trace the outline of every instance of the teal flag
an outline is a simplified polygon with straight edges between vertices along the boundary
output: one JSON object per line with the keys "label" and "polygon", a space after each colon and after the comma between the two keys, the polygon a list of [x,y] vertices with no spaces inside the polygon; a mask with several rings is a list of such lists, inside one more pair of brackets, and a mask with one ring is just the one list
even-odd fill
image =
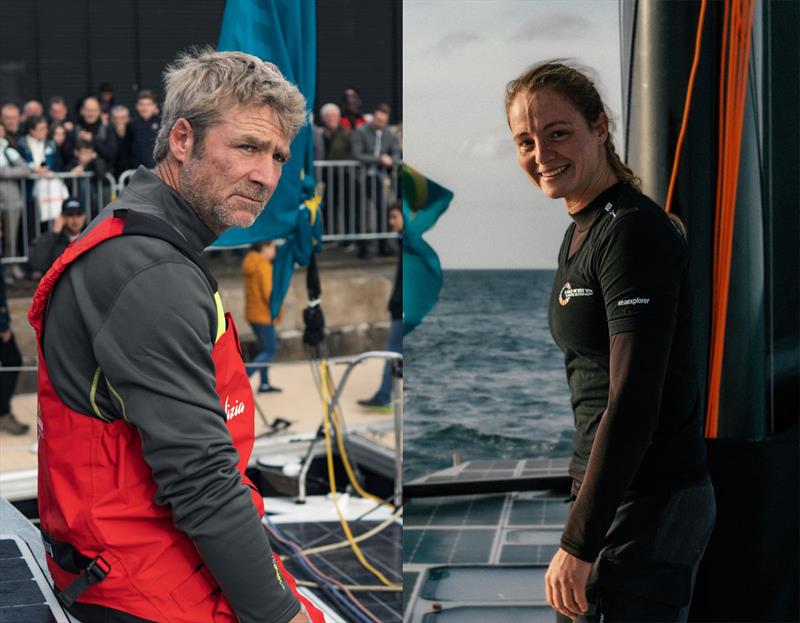
{"label": "teal flag", "polygon": [[423,234],[431,228],[448,207],[453,197],[452,192],[430,180],[408,165],[403,165],[403,209],[404,221],[403,244],[403,331],[405,336],[415,329],[436,304],[442,284],[442,270],[438,256],[434,250],[423,238]]}
{"label": "teal flag", "polygon": [[[314,196],[313,161],[313,135],[311,125],[307,123],[291,144],[291,158],[284,166],[279,184],[263,213],[249,229],[230,229],[216,241],[215,246],[239,246],[259,241],[283,238],[287,241],[279,249],[273,272],[273,290],[270,305],[273,316],[278,315],[290,283],[295,263],[306,266],[312,252],[321,250],[322,222]],[[289,81],[298,86],[311,107],[315,98],[316,74],[316,0],[227,0],[218,46],[219,51],[233,50],[248,53],[275,64]]]}

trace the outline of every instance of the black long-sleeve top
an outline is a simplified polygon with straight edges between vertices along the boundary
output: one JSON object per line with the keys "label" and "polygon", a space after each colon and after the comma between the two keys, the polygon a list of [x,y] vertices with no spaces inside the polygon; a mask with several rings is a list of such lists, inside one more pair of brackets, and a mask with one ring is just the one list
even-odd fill
{"label": "black long-sleeve top", "polygon": [[699,480],[706,474],[706,452],[703,438],[698,385],[692,346],[687,283],[688,250],[681,235],[660,207],[628,184],[618,183],[606,190],[575,215],[563,242],[549,312],[551,333],[564,353],[576,428],[570,472],[576,497],[561,540],[561,547],[578,558],[591,562],[597,557],[620,501],[660,489],[681,487]]}

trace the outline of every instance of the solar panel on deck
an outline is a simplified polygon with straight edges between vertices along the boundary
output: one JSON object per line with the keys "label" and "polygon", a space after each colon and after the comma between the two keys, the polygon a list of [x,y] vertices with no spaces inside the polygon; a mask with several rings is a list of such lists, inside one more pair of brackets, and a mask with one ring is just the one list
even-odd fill
{"label": "solar panel on deck", "polygon": [[559,545],[506,545],[502,547],[498,563],[534,563],[549,564],[558,549]]}
{"label": "solar panel on deck", "polygon": [[497,602],[546,602],[544,577],[547,570],[544,566],[538,567],[438,567],[430,570],[421,592],[422,598],[437,602],[457,601],[462,602],[476,602],[480,604],[491,604]]}
{"label": "solar panel on deck", "polygon": [[470,461],[432,473],[410,482],[404,488],[404,495],[408,498],[422,497],[426,495],[450,495],[466,493],[484,493],[547,488],[553,486],[566,486],[569,482],[568,468],[569,458],[551,459],[493,460]]}
{"label": "solar panel on deck", "polygon": [[495,535],[495,530],[425,530],[403,529],[403,554],[405,563],[425,563],[429,564],[442,563],[485,563],[489,562]]}
{"label": "solar panel on deck", "polygon": [[516,530],[507,530],[504,534],[504,540],[499,559],[499,563],[533,563],[548,564],[559,547],[561,530],[545,530],[533,528]]}
{"label": "solar panel on deck", "polygon": [[450,608],[437,612],[426,613],[422,619],[422,623],[508,623],[514,621],[529,623],[551,623],[554,619],[554,611],[549,607],[541,607],[531,606],[527,607],[519,606],[507,607],[464,607]]}
{"label": "solar panel on deck", "polygon": [[512,525],[552,525],[563,526],[566,521],[570,507],[562,498],[555,499],[551,498],[538,500],[518,499],[514,501],[508,523]]}
{"label": "solar panel on deck", "polygon": [[[402,527],[397,524],[392,524],[384,530],[359,544],[366,558],[392,582],[403,582],[402,557],[399,546]],[[308,556],[321,571],[345,584],[360,585],[373,585],[377,582],[374,576],[361,565],[349,547]],[[304,523],[280,523],[279,528],[285,536],[307,548],[342,541],[345,537],[338,522],[308,522]],[[403,592],[367,591],[357,591],[357,599],[382,622],[390,623],[402,621]],[[299,579],[310,579],[304,569],[291,557],[287,557],[283,561],[288,570]],[[351,521],[350,525],[354,538],[374,527],[375,521]],[[349,612],[340,611],[348,621],[353,617]],[[333,600],[325,599],[332,606],[337,606]]]}
{"label": "solar panel on deck", "polygon": [[499,520],[505,496],[501,495],[494,496],[458,496],[443,498],[424,498],[416,499],[406,505],[404,509],[404,524],[406,528],[417,526],[442,525],[497,525]]}
{"label": "solar panel on deck", "polygon": [[[527,459],[516,461],[478,461],[455,466],[410,483],[414,493],[404,506],[403,554],[407,572],[419,572],[419,592],[408,595],[409,623],[492,623],[553,621],[554,611],[545,603],[543,574],[559,546],[563,526],[569,513],[567,459]],[[441,605],[441,611],[430,611],[435,604]]]}
{"label": "solar panel on deck", "polygon": [[491,460],[487,461],[481,460],[476,461],[470,461],[465,463],[464,470],[514,470],[519,462],[516,460]]}
{"label": "solar panel on deck", "polygon": [[19,537],[3,534],[0,538],[0,620],[4,623],[67,623],[67,619],[58,606],[52,593],[27,544]]}
{"label": "solar panel on deck", "polygon": [[543,475],[560,475],[565,474],[569,464],[569,460],[565,458],[539,459],[475,461],[468,461],[455,466],[437,471],[417,479],[413,483],[448,480],[454,481],[475,479],[494,474],[513,476],[525,473]]}

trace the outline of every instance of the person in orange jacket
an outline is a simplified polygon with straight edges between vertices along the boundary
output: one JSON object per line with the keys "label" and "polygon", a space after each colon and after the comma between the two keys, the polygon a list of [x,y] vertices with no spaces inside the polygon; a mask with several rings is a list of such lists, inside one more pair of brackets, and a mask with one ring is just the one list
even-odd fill
{"label": "person in orange jacket", "polygon": [[[263,364],[273,359],[277,352],[278,343],[274,323],[278,318],[273,319],[270,312],[270,300],[272,289],[273,262],[276,252],[274,241],[263,241],[252,245],[242,264],[242,268],[245,284],[245,308],[246,318],[259,342],[260,351],[251,363]],[[283,390],[270,384],[267,366],[249,366],[245,369],[250,376],[259,370],[260,376],[259,393],[278,392]]]}

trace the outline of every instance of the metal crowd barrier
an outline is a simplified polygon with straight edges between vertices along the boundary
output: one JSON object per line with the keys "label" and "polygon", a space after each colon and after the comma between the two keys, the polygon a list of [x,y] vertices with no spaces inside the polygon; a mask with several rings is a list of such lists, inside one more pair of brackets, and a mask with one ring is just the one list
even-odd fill
{"label": "metal crowd barrier", "polygon": [[[393,165],[391,169],[370,167],[356,160],[321,160],[313,162],[317,193],[321,196],[324,221],[323,241],[327,242],[352,240],[393,239],[397,236],[388,228],[388,208],[394,200],[400,198],[400,163]],[[129,182],[136,170],[122,172],[117,183],[117,188],[120,193]]]}
{"label": "metal crowd barrier", "polygon": [[321,197],[324,221],[323,241],[363,240],[397,237],[388,227],[388,208],[400,195],[400,164],[395,164],[389,170],[383,167],[367,166],[356,160],[323,160],[314,162],[314,170],[318,193]]}
{"label": "metal crowd barrier", "polygon": [[89,219],[95,216],[103,207],[117,196],[118,184],[110,173],[98,178],[91,172],[74,173],[68,172],[50,172],[42,174],[30,174],[26,176],[5,178],[4,182],[18,185],[20,204],[16,206],[5,206],[1,213],[3,230],[1,261],[7,263],[27,263],[31,244],[40,234],[53,228],[56,219],[42,218],[52,214],[60,214],[60,188],[54,189],[50,199],[56,204],[56,208],[52,210],[40,203],[35,189],[37,181],[60,180],[69,195],[80,199]]}
{"label": "metal crowd barrier", "polygon": [[[388,224],[388,209],[392,202],[401,197],[399,163],[388,168],[365,165],[355,160],[323,160],[314,162],[316,190],[322,199],[321,207],[324,220],[323,242],[394,239],[397,235],[390,231]],[[24,263],[28,261],[30,245],[41,232],[51,230],[55,219],[43,219],[43,210],[33,195],[36,181],[59,179],[65,186],[70,195],[80,199],[90,220],[126,187],[136,170],[127,170],[116,179],[110,173],[98,178],[92,173],[72,173],[68,172],[37,174],[7,179],[3,182],[18,184],[21,201],[19,207],[7,207],[1,211],[4,231],[1,258],[2,263]]]}

